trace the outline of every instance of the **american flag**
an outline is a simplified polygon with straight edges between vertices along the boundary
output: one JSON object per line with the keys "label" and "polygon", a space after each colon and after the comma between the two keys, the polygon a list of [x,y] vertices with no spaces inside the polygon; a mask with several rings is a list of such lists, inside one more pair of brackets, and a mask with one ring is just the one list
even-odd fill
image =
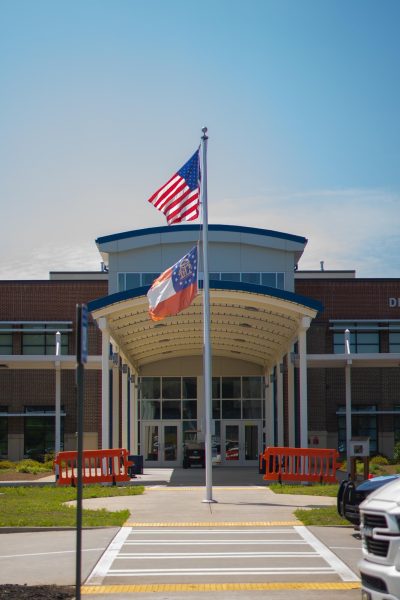
{"label": "american flag", "polygon": [[166,216],[168,225],[170,225],[184,221],[191,221],[197,219],[199,215],[199,182],[200,178],[199,159],[199,150],[197,150],[193,156],[186,162],[180,170],[169,179],[167,183],[157,190],[148,200],[153,205]]}

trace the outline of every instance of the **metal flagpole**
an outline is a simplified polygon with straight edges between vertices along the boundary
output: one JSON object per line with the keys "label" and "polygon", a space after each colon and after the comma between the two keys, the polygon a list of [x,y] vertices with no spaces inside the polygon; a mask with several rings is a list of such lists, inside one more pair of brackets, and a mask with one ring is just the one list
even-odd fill
{"label": "metal flagpole", "polygon": [[206,496],[203,501],[208,503],[215,502],[212,497],[212,442],[211,438],[212,406],[212,381],[211,376],[212,368],[211,353],[210,330],[209,276],[208,259],[208,218],[207,195],[207,169],[206,165],[207,145],[208,138],[207,133],[207,127],[202,128],[203,135],[201,139],[201,197],[203,221],[203,325],[204,329],[203,352],[203,361],[205,419],[205,463],[206,485]]}

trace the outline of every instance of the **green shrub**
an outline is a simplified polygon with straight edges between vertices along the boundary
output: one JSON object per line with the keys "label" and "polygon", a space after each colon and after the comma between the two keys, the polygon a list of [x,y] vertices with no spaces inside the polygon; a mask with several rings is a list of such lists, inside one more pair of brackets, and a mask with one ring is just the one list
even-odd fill
{"label": "green shrub", "polygon": [[53,459],[49,459],[45,461],[42,466],[48,471],[52,471],[53,469]]}
{"label": "green shrub", "polygon": [[372,457],[370,461],[370,465],[388,465],[389,463],[389,459],[388,461],[387,457],[381,455],[377,455],[373,457]]}
{"label": "green shrub", "polygon": [[3,460],[1,461],[0,462],[0,470],[5,470],[14,469],[15,467],[15,463],[12,462],[7,460]]}
{"label": "green shrub", "polygon": [[19,462],[16,467],[16,472],[35,474],[48,471],[44,464],[34,460],[30,459],[26,459]]}
{"label": "green shrub", "polygon": [[394,447],[393,457],[395,464],[400,463],[400,442],[397,442]]}
{"label": "green shrub", "polygon": [[369,470],[370,473],[375,475],[379,475],[383,473],[381,466],[378,464],[370,463]]}

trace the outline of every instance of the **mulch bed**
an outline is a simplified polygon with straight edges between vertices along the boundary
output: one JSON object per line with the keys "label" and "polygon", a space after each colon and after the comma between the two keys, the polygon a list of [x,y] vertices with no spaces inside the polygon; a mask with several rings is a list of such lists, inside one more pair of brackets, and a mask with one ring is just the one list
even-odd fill
{"label": "mulch bed", "polygon": [[52,472],[47,472],[35,474],[29,473],[22,473],[14,471],[8,471],[2,472],[0,469],[0,481],[32,481],[37,480],[52,474]]}
{"label": "mulch bed", "polygon": [[37,586],[7,584],[3,585],[0,585],[0,600],[71,600],[75,598],[75,587],[47,585]]}

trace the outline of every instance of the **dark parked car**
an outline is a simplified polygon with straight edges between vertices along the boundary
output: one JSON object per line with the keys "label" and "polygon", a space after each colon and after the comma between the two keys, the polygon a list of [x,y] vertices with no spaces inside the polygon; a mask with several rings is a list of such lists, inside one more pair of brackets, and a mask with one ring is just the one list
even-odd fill
{"label": "dark parked car", "polygon": [[183,468],[188,468],[194,465],[200,465],[203,469],[205,466],[205,450],[204,443],[191,441],[192,442],[186,442],[184,448],[183,464]]}
{"label": "dark parked car", "polygon": [[400,477],[400,475],[387,475],[383,476],[374,477],[371,479],[365,480],[358,485],[352,481],[345,480],[341,484],[338,491],[337,500],[337,508],[339,515],[346,519],[356,527],[360,525],[359,504],[372,492],[386,484]]}

